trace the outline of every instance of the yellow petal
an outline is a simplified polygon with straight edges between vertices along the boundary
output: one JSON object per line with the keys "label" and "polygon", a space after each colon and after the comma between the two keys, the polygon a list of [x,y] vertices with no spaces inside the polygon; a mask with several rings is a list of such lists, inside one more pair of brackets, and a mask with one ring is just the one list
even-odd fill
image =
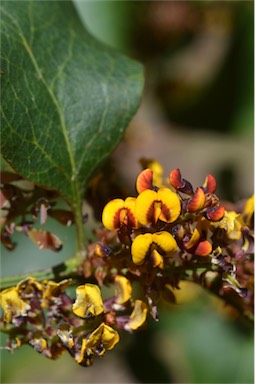
{"label": "yellow petal", "polygon": [[120,305],[126,303],[131,297],[132,287],[129,280],[126,277],[118,275],[115,278],[114,282],[115,286],[115,302]]}
{"label": "yellow petal", "polygon": [[135,215],[140,223],[144,225],[150,224],[154,222],[154,204],[156,200],[157,202],[157,192],[156,192],[152,190],[145,190],[137,197],[135,207]]}
{"label": "yellow petal", "polygon": [[134,240],[132,244],[131,249],[132,259],[135,264],[139,265],[143,264],[145,258],[147,253],[149,250],[152,243],[152,234],[148,233],[144,234],[142,234],[137,236]]}
{"label": "yellow petal", "polygon": [[146,190],[139,195],[136,200],[135,210],[135,214],[139,222],[144,225],[152,224],[156,223],[158,219],[168,223],[175,221],[178,217],[181,210],[181,206],[180,201],[176,193],[173,192],[168,188],[161,187],[157,192],[152,190]]}
{"label": "yellow petal", "polygon": [[224,216],[222,220],[214,224],[216,226],[223,229],[227,232],[228,237],[232,240],[238,240],[242,235],[241,228],[240,215],[233,211],[225,211]]}
{"label": "yellow petal", "polygon": [[154,249],[151,254],[151,258],[153,266],[154,267],[158,267],[162,269],[164,266],[164,260],[162,256],[160,254],[156,249]]}
{"label": "yellow petal", "polygon": [[75,302],[73,305],[73,312],[78,316],[84,318],[100,315],[104,310],[104,308],[100,290],[98,286],[93,284],[89,284],[82,285],[76,288],[76,293],[77,297]]}
{"label": "yellow petal", "polygon": [[51,298],[53,296],[59,296],[60,293],[64,291],[66,287],[70,285],[72,281],[72,279],[66,279],[59,282],[59,283],[52,281],[48,281],[46,280],[42,282],[46,285],[43,295],[43,299],[47,298]]}
{"label": "yellow petal", "polygon": [[116,229],[116,219],[118,222],[119,210],[121,210],[124,206],[124,200],[120,199],[113,199],[115,200],[111,200],[109,203],[108,202],[104,208],[102,215],[102,222],[106,229],[112,230]]}
{"label": "yellow petal", "polygon": [[101,323],[97,329],[92,332],[87,340],[86,345],[86,349],[90,352],[95,353],[100,356],[104,354],[106,350],[111,350],[119,341],[119,335],[117,331],[116,331],[112,328],[104,323]]}
{"label": "yellow petal", "polygon": [[63,345],[69,349],[71,349],[74,345],[74,343],[72,331],[67,324],[62,324],[64,325],[60,325],[60,327],[57,331],[57,335],[58,335]]}
{"label": "yellow petal", "polygon": [[157,232],[153,234],[152,235],[152,241],[165,253],[173,252],[177,250],[177,244],[175,240],[171,234],[166,231],[160,231],[162,232]]}
{"label": "yellow petal", "polygon": [[9,322],[11,321],[13,316],[15,317],[22,316],[26,316],[27,312],[30,308],[30,305],[20,298],[16,287],[12,287],[6,289],[1,292],[0,293],[0,304],[4,312],[4,320],[5,322]]}
{"label": "yellow petal", "polygon": [[159,218],[161,220],[165,222],[170,223],[174,222],[179,216],[181,211],[181,206],[180,201],[177,194],[173,192],[168,188],[160,188],[157,193],[158,194],[158,198],[162,203],[161,214]]}
{"label": "yellow petal", "polygon": [[141,300],[136,300],[135,303],[135,305],[132,313],[131,313],[129,322],[126,324],[124,328],[129,331],[138,329],[139,328],[143,325],[146,320],[148,309],[146,304]]}
{"label": "yellow petal", "polygon": [[250,227],[252,227],[253,223],[254,213],[254,195],[252,195],[247,201],[244,208],[242,215],[244,223]]}
{"label": "yellow petal", "polygon": [[134,229],[138,228],[138,221],[135,215],[135,210],[136,198],[132,197],[127,197],[124,203],[124,207],[127,211],[128,223],[129,226]]}
{"label": "yellow petal", "polygon": [[192,248],[199,241],[200,237],[200,233],[198,229],[196,228],[195,228],[191,237],[187,243],[185,243],[185,248],[188,249]]}

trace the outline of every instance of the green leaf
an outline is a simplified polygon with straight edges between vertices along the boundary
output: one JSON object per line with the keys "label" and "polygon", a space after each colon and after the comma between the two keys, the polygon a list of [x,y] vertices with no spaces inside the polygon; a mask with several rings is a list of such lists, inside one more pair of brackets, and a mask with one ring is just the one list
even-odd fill
{"label": "green leaf", "polygon": [[113,150],[121,139],[125,129],[138,106],[143,86],[142,66],[135,62],[97,41],[84,29],[71,2],[45,1],[2,1],[1,12],[2,58],[2,154],[16,171],[36,184],[52,189],[56,189],[73,207],[79,204],[87,183],[94,171]]}

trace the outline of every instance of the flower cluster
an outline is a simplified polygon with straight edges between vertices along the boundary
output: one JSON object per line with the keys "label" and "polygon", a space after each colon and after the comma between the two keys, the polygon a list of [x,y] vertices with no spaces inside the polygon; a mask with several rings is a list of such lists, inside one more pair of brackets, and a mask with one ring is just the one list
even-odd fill
{"label": "flower cluster", "polygon": [[[253,236],[254,196],[238,209],[228,209],[228,204],[222,204],[216,194],[216,181],[212,175],[208,175],[202,185],[194,189],[190,182],[183,178],[178,168],[170,172],[168,178],[164,181],[162,167],[155,161],[145,163],[145,169],[138,175],[136,183],[137,197],[117,198],[107,203],[102,212],[103,227],[95,231],[98,241],[89,245],[87,254],[72,277],[67,274],[66,279],[58,282],[47,280],[38,281],[31,276],[13,287],[0,291],[0,302],[3,312],[0,322],[2,330],[10,335],[6,347],[12,350],[26,343],[45,356],[54,359],[67,350],[77,363],[86,366],[90,366],[95,356],[102,357],[107,350],[113,349],[120,339],[119,332],[125,331],[131,333],[145,326],[149,313],[155,321],[159,319],[159,306],[162,299],[175,303],[175,294],[184,280],[194,282],[209,290],[237,309],[242,316],[252,319],[254,295],[253,280]],[[100,287],[112,287],[114,291],[111,297],[103,298]],[[75,285],[78,280],[82,285],[76,286],[76,296],[72,297],[71,285]]]}
{"label": "flower cluster", "polygon": [[138,175],[136,183],[138,197],[128,197],[124,200],[117,198],[107,203],[102,214],[102,222],[105,228],[96,232],[100,241],[96,244],[91,244],[88,258],[84,264],[84,275],[88,277],[94,275],[100,285],[110,282],[116,273],[127,277],[130,282],[137,282],[141,289],[141,298],[147,304],[154,319],[158,318],[157,304],[161,297],[174,301],[174,292],[178,287],[181,280],[191,280],[209,289],[228,302],[237,306],[240,311],[252,316],[253,294],[253,277],[252,266],[254,197],[250,198],[240,213],[225,208],[215,193],[216,189],[216,180],[210,173],[201,187],[194,189],[190,182],[183,178],[179,169],[172,169],[167,180],[163,182],[163,169],[157,162],[153,161]]}
{"label": "flower cluster", "polygon": [[5,289],[0,294],[0,303],[3,310],[3,317],[1,321],[2,331],[9,333],[7,348],[13,350],[24,344],[32,346],[36,351],[49,358],[56,360],[66,349],[79,365],[90,366],[93,362],[93,356],[103,356],[106,351],[112,349],[119,341],[119,333],[112,328],[113,324],[121,330],[131,331],[139,328],[144,324],[147,314],[147,306],[140,300],[131,301],[132,288],[128,280],[122,276],[116,276],[114,283],[115,287],[115,295],[108,299],[103,301],[99,287],[94,284],[87,283],[76,288],[76,299],[74,300],[65,292],[73,280],[66,279],[58,283],[46,280],[39,282],[34,278],[30,277],[20,282],[17,286]]}

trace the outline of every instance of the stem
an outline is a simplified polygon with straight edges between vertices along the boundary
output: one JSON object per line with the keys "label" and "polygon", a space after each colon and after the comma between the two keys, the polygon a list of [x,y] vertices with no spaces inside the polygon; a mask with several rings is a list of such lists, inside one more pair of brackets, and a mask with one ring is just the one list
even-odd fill
{"label": "stem", "polygon": [[75,217],[75,221],[77,238],[77,248],[76,257],[79,259],[81,256],[82,258],[86,257],[86,248],[85,233],[83,219],[82,204],[82,200],[80,194],[78,190],[77,183],[76,184],[76,197],[75,202],[73,205],[73,212]]}
{"label": "stem", "polygon": [[72,257],[68,259],[64,262],[56,266],[39,271],[31,272],[19,275],[14,276],[10,276],[0,279],[0,290],[17,285],[21,281],[29,277],[33,277],[39,280],[54,280],[56,281],[64,279],[73,277],[74,278],[79,279],[78,269],[83,259],[79,256],[75,256],[77,257]]}

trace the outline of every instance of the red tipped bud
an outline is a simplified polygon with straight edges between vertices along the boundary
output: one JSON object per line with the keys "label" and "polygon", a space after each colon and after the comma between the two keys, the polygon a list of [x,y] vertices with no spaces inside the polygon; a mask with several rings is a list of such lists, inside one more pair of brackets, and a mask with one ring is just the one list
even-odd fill
{"label": "red tipped bud", "polygon": [[216,181],[214,177],[210,174],[208,174],[203,185],[203,189],[205,193],[214,193],[216,190]]}
{"label": "red tipped bud", "polygon": [[170,183],[173,187],[179,191],[189,195],[193,195],[194,192],[193,189],[192,185],[186,180],[181,177],[181,174],[179,169],[177,168],[173,170],[172,170],[169,175],[169,179]]}
{"label": "red tipped bud", "polygon": [[138,175],[136,182],[136,188],[139,194],[148,189],[153,190],[153,171],[150,169],[148,168],[144,170]]}
{"label": "red tipped bud", "polygon": [[189,212],[193,213],[199,211],[204,208],[205,202],[205,196],[204,192],[202,188],[197,188],[195,193],[193,197],[190,199],[186,205],[186,210]]}
{"label": "red tipped bud", "polygon": [[215,222],[219,221],[223,218],[225,210],[223,206],[219,206],[221,207],[216,207],[208,208],[205,213],[205,217],[209,220]]}

